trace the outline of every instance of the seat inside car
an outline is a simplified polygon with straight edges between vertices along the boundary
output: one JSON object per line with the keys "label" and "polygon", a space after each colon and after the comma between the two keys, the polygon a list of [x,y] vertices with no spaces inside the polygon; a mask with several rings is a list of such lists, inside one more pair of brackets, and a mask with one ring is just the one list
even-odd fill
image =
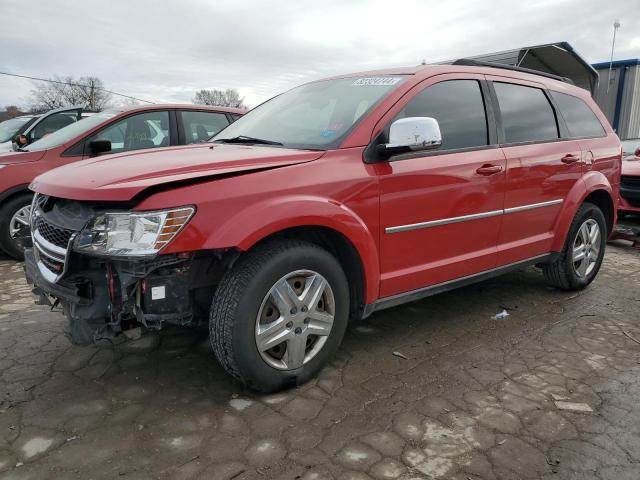
{"label": "seat inside car", "polygon": [[133,117],[129,123],[128,121],[124,146],[125,150],[133,150],[151,148],[156,146],[153,140],[155,134],[152,130],[148,122],[144,119],[140,119]]}

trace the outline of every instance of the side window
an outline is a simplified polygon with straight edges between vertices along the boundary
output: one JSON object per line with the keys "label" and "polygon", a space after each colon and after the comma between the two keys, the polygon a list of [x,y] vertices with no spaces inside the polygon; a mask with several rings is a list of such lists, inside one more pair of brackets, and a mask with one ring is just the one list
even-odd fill
{"label": "side window", "polygon": [[182,111],[181,113],[185,136],[185,140],[186,144],[190,144],[204,142],[229,124],[226,114],[213,112],[195,111]]}
{"label": "side window", "polygon": [[54,132],[68,125],[76,122],[78,118],[76,112],[58,112],[60,113],[53,114],[44,119],[34,127],[34,129],[29,133],[31,141],[35,141],[41,139]]}
{"label": "side window", "polygon": [[112,153],[158,147],[169,146],[170,142],[169,131],[169,115],[167,111],[154,111],[130,116],[111,124],[101,130],[87,139],[86,143],[99,139],[111,141]]}
{"label": "side window", "polygon": [[588,105],[580,98],[567,94],[552,91],[551,94],[559,109],[561,114],[565,121],[571,137],[600,137],[605,135],[605,131],[597,117]]}
{"label": "side window", "polygon": [[443,150],[483,146],[488,145],[488,130],[484,103],[481,88],[479,82],[475,80],[449,80],[429,86],[415,96],[404,108],[396,118],[415,117],[433,117],[438,121],[442,136],[442,147],[438,150]]}
{"label": "side window", "polygon": [[558,128],[554,111],[542,89],[507,83],[493,82],[499,105],[506,143],[545,141],[559,138]]}

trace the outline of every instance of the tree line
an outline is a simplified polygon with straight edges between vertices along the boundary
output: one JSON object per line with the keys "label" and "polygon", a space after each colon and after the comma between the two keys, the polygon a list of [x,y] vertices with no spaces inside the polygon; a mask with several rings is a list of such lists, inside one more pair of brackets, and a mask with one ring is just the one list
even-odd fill
{"label": "tree line", "polygon": [[[63,77],[55,76],[48,82],[42,82],[34,83],[34,88],[30,91],[29,104],[29,110],[33,113],[39,113],[54,109],[79,105],[90,111],[98,112],[108,108],[114,106],[114,95],[105,88],[102,80],[94,76],[85,76],[77,78],[70,76]],[[219,90],[215,89],[202,89],[197,91],[191,102],[195,104],[241,108],[246,108],[244,100],[236,89]],[[5,108],[6,112],[10,118],[24,113],[16,106],[11,105]],[[123,103],[127,105],[134,105],[138,102],[129,99]]]}

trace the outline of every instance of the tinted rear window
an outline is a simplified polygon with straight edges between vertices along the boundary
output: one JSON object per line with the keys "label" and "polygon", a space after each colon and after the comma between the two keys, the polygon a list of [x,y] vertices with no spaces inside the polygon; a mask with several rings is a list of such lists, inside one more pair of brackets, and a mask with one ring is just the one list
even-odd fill
{"label": "tinted rear window", "polygon": [[561,114],[565,121],[571,137],[597,137],[604,136],[605,132],[599,120],[589,106],[580,98],[570,95],[557,92],[550,92],[559,109]]}
{"label": "tinted rear window", "polygon": [[559,138],[558,129],[553,108],[542,90],[537,88],[513,84],[494,82],[494,86],[499,104],[506,143],[533,142],[546,141]]}
{"label": "tinted rear window", "polygon": [[432,117],[438,121],[442,136],[442,145],[439,151],[443,150],[484,146],[488,145],[487,123],[483,98],[479,83],[474,80],[453,80],[442,82],[429,86],[415,96],[405,107],[396,118],[416,117]]}

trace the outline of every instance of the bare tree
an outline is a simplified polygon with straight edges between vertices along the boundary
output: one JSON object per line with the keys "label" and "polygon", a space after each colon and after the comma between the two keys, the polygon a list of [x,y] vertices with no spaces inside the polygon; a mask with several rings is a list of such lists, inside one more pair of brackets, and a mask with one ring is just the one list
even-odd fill
{"label": "bare tree", "polygon": [[209,90],[203,89],[196,92],[195,97],[191,100],[195,104],[241,108],[245,108],[244,97],[240,97],[239,93],[236,89],[216,90],[218,89]]}
{"label": "bare tree", "polygon": [[14,118],[22,114],[22,113],[18,107],[14,105],[10,105],[5,107],[6,114],[8,118]]}
{"label": "bare tree", "polygon": [[47,110],[76,105],[82,105],[87,109],[93,111],[100,111],[107,107],[111,99],[111,94],[105,91],[102,81],[96,77],[81,77],[77,79],[71,76],[62,78],[57,76],[52,79],[54,82],[47,82],[37,83],[31,93],[31,98],[32,110]]}

